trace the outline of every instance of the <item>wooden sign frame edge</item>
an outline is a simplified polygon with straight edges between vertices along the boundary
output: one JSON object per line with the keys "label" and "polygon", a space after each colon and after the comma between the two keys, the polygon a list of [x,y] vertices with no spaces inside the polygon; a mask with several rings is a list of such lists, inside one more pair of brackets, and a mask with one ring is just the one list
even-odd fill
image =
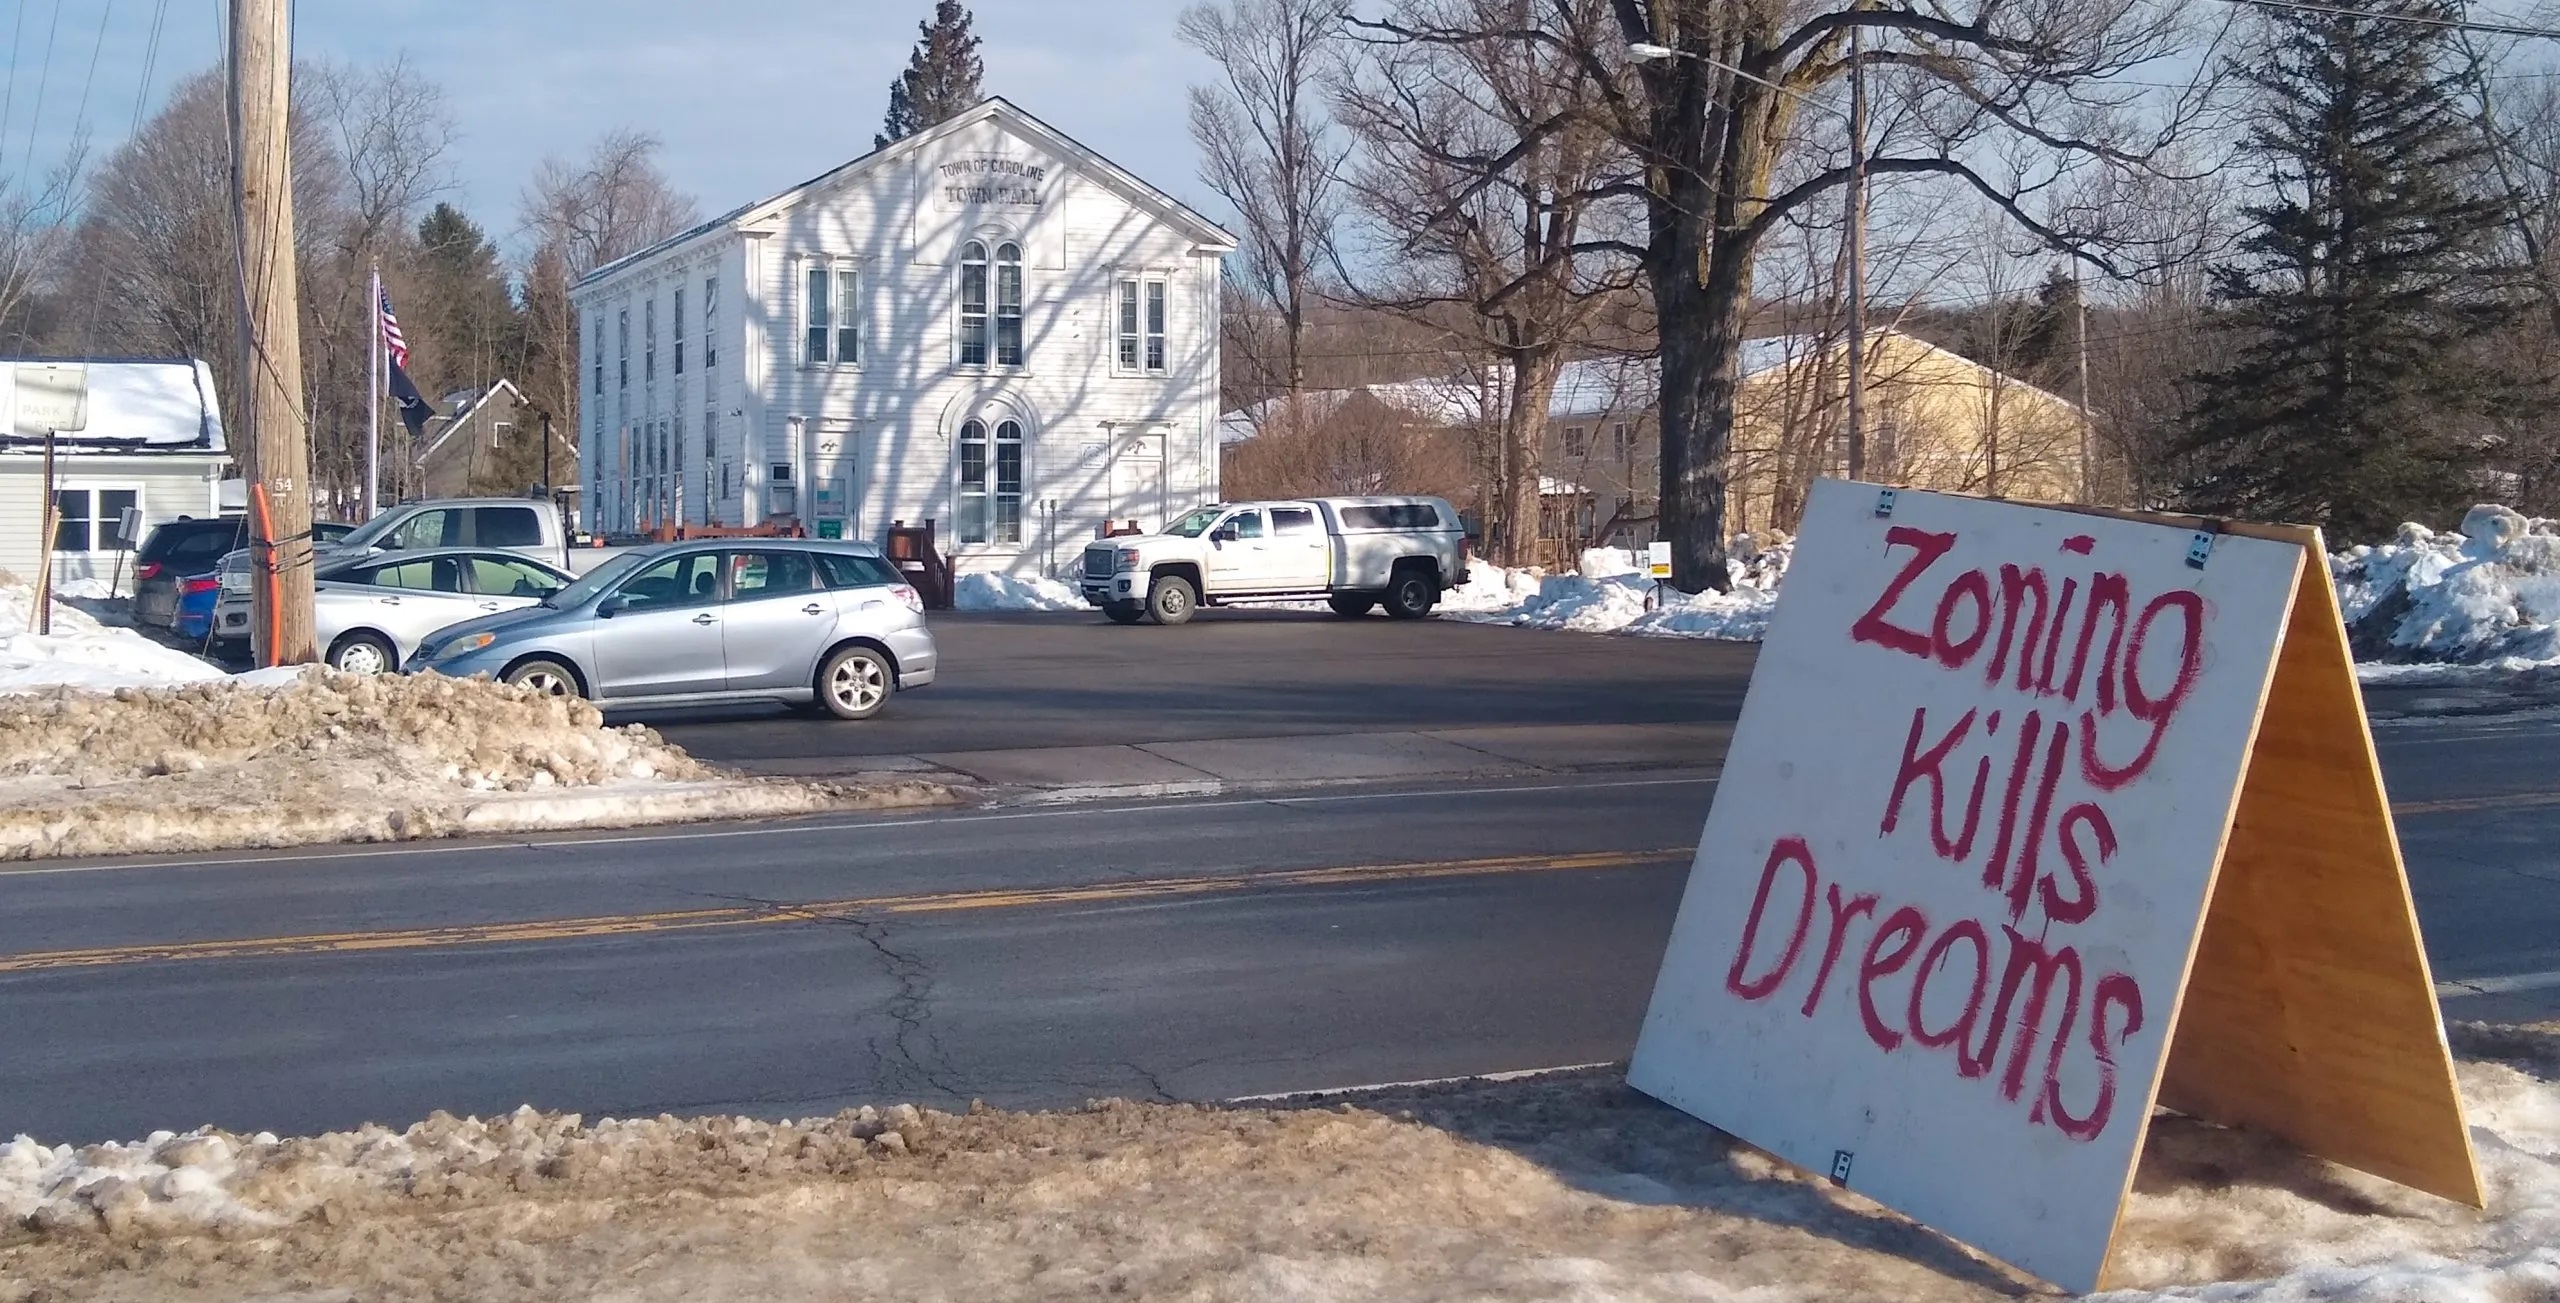
{"label": "wooden sign frame edge", "polygon": [[[2485,1202],[2442,1015],[2320,531],[2315,527],[2265,524],[2054,503],[2018,504],[2295,545],[2300,550],[2292,596],[2251,724],[2243,774],[2227,808],[2204,903],[2167,1018],[2162,1060],[2147,1085],[2135,1146],[2092,1288],[2106,1289],[2155,1107],[2162,1103],[2191,1118],[2264,1130],[2310,1154],[2473,1207]],[[2345,927],[2322,939],[2290,925],[2271,938],[2262,918],[2271,887],[2316,887],[2291,898]],[[2325,979],[2354,971],[2329,962],[2347,952],[2398,970],[2347,992],[2303,976],[2307,965]],[[2326,792],[2327,818],[2307,818],[2289,784]],[[2207,982],[2201,1008],[2190,1009],[2200,976]],[[2348,1027],[2375,1034],[2349,1047]],[[2344,875],[2344,881],[2312,882],[2323,871]],[[2271,712],[2281,735],[2269,742]],[[2386,935],[2358,935],[2357,924]]]}

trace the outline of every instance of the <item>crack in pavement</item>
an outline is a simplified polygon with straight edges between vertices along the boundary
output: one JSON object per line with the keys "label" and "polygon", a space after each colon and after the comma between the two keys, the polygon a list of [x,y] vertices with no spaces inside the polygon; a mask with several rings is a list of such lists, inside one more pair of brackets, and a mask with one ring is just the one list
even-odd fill
{"label": "crack in pavement", "polygon": [[865,1044],[884,1083],[919,1083],[956,1100],[968,1099],[967,1090],[951,1082],[952,1067],[935,1031],[929,1026],[935,976],[931,965],[918,955],[891,945],[887,920],[824,910],[752,896],[698,891],[686,894],[754,906],[778,915],[841,926],[868,945],[880,963],[882,973],[897,986],[895,992],[873,1011],[888,1018],[895,1027],[885,1050],[877,1033],[866,1037]]}

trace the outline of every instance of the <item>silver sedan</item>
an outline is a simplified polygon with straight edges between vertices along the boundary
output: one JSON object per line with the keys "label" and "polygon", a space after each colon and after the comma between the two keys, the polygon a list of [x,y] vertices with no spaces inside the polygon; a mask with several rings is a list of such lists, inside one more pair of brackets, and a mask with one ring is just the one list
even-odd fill
{"label": "silver sedan", "polygon": [[[355,674],[378,674],[397,670],[427,635],[460,622],[533,605],[570,584],[571,577],[559,569],[505,550],[461,548],[404,551],[324,564],[314,578],[315,641],[329,666]],[[245,602],[222,611],[218,638],[247,638],[251,631]]]}

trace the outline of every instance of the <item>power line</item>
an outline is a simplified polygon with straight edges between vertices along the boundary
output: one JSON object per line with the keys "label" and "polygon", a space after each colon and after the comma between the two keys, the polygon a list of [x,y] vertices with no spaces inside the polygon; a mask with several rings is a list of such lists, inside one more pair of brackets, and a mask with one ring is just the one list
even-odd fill
{"label": "power line", "polygon": [[112,16],[115,0],[107,0],[103,6],[97,37],[93,43],[93,52],[75,111],[73,136],[76,143],[84,131],[86,124],[86,109],[96,77],[108,25]]}
{"label": "power line", "polygon": [[23,21],[29,0],[20,0],[15,12],[11,40],[9,44],[10,62],[5,92],[0,92],[0,142],[5,142],[9,120],[14,106],[14,88],[23,29]]}
{"label": "power line", "polygon": [[42,115],[45,94],[48,88],[50,68],[63,0],[55,0],[31,116],[28,146],[22,159],[21,172],[26,172],[31,166]]}
{"label": "power line", "polygon": [[2560,39],[2560,29],[2501,24],[2406,13],[2380,12],[2310,2],[2306,0],[2225,0],[2231,3],[2263,8],[2289,10],[2341,17],[2410,24],[2491,34],[2550,39]]}

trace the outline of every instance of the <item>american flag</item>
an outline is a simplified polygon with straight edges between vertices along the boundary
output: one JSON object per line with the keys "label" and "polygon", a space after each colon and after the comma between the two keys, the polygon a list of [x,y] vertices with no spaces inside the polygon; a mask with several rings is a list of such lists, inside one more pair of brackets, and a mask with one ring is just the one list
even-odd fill
{"label": "american flag", "polygon": [[409,359],[409,352],[386,289],[379,290],[379,304],[380,324],[384,346],[392,365],[405,370]]}

